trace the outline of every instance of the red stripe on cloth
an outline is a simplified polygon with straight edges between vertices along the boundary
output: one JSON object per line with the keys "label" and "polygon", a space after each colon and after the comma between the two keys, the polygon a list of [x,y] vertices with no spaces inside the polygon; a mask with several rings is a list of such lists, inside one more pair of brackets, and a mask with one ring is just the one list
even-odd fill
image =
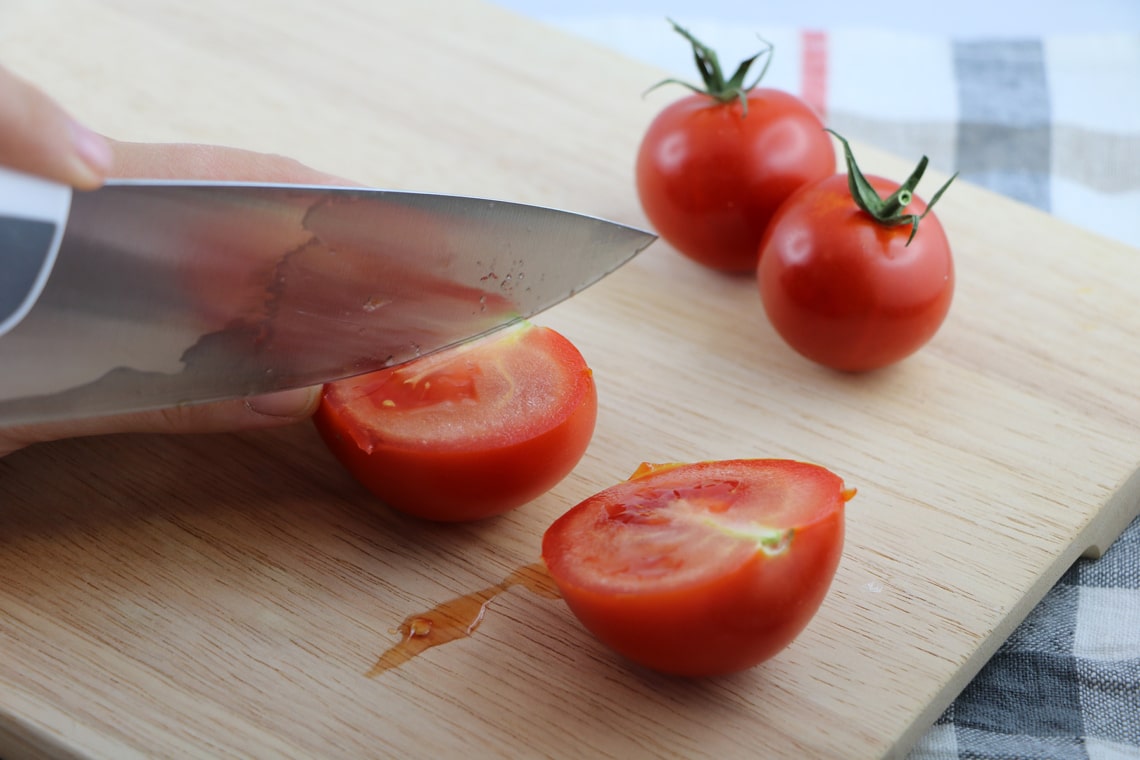
{"label": "red stripe on cloth", "polygon": [[804,30],[802,34],[802,57],[801,61],[802,75],[801,97],[817,112],[821,119],[825,119],[827,112],[827,91],[828,57],[827,34],[821,31]]}

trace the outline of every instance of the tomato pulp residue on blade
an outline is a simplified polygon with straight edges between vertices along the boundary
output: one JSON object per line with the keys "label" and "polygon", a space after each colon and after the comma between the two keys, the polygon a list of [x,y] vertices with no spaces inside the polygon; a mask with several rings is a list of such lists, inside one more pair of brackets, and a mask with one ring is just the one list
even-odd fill
{"label": "tomato pulp residue on blade", "polygon": [[559,594],[544,565],[540,561],[516,569],[500,583],[444,602],[428,611],[409,615],[391,632],[400,636],[400,641],[383,653],[367,673],[367,677],[375,677],[412,659],[428,649],[470,636],[479,626],[491,601],[515,585],[520,585],[539,596],[547,598],[559,598]]}

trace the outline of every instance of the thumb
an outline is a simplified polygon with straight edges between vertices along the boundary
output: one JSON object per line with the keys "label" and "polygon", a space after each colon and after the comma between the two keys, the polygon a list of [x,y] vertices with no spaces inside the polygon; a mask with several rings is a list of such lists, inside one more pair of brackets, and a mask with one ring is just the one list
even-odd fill
{"label": "thumb", "polygon": [[90,189],[101,185],[112,164],[112,150],[107,140],[76,121],[48,96],[0,66],[0,165],[83,189]]}
{"label": "thumb", "polygon": [[118,433],[207,433],[257,429],[280,426],[304,420],[314,412],[319,402],[321,386],[314,386],[255,397],[197,405],[188,405],[108,417],[45,423],[0,430],[0,457],[32,444],[67,438]]}

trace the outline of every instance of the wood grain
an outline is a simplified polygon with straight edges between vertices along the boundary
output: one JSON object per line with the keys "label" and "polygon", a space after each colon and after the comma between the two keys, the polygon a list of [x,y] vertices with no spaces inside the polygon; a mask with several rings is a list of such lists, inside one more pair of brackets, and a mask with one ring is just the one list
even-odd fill
{"label": "wood grain", "polygon": [[[540,319],[573,339],[595,370],[601,403],[598,433],[579,468],[552,492],[508,516],[473,525],[442,527],[417,523],[380,509],[337,467],[308,425],[258,434],[165,438],[118,436],[41,445],[0,460],[0,753],[5,757],[363,757],[496,756],[881,757],[902,755],[1070,564],[1089,549],[1104,549],[1137,511],[1140,399],[1134,388],[1140,274],[1137,253],[965,184],[956,184],[938,208],[957,255],[959,284],[950,319],[928,348],[899,366],[864,376],[839,375],[808,364],[785,348],[764,320],[753,281],[707,273],[659,242],[629,266]],[[482,195],[568,208],[645,226],[633,189],[632,158],[644,128],[669,95],[640,96],[661,73],[473,0],[384,3],[343,0],[329,3],[0,0],[0,61],[45,88],[91,125],[121,139],[213,142],[287,154],[325,171],[380,186]],[[802,637],[770,663],[732,678],[692,682],[656,676],[622,662],[585,633],[561,603],[514,586],[494,599],[478,632],[374,677],[366,676],[405,616],[497,583],[536,559],[542,530],[566,507],[629,474],[641,460],[677,461],[744,456],[788,456],[827,465],[860,491],[849,507],[847,552],[825,606]],[[912,163],[856,146],[868,171],[904,177]]]}

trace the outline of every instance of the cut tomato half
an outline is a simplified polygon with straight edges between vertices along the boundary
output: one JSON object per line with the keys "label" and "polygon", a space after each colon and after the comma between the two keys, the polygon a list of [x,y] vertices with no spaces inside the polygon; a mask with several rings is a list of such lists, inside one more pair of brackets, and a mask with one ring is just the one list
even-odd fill
{"label": "cut tomato half", "polygon": [[458,521],[488,517],[521,506],[551,489],[577,465],[591,440],[596,421],[597,397],[593,376],[582,355],[570,341],[552,329],[525,323],[479,340],[401,366],[327,385],[314,421],[328,447],[358,480],[391,508],[431,520]]}
{"label": "cut tomato half", "polygon": [[593,495],[559,518],[544,534],[542,557],[571,611],[598,639],[629,659],[658,671],[689,676],[721,675],[749,668],[780,652],[806,627],[826,596],[841,557],[844,532],[844,505],[854,494],[836,474],[816,465],[788,460],[752,459],[643,466],[627,481]]}

